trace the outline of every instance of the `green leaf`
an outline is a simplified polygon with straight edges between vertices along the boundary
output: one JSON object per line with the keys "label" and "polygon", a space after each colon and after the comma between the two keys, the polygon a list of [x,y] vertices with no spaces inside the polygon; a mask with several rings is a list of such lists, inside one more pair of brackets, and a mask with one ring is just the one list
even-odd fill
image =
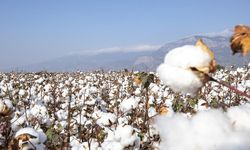
{"label": "green leaf", "polygon": [[52,138],[53,132],[53,130],[54,129],[50,128],[46,131],[46,134],[49,140],[53,139]]}

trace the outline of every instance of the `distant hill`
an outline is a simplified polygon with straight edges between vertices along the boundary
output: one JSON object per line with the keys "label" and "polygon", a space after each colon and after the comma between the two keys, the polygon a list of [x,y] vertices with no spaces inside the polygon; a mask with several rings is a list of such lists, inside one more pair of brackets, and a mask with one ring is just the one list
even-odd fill
{"label": "distant hill", "polygon": [[[14,69],[15,72],[16,71],[64,71],[62,72],[69,71],[78,71],[76,70],[91,71],[100,69],[109,70],[122,70],[126,68],[131,69],[133,65],[132,64],[139,58],[146,55],[149,55],[150,52],[108,52],[110,53],[92,54],[91,55],[85,54],[77,54],[69,55],[51,60],[39,63],[23,66]],[[12,71],[13,69],[9,68],[4,71]]]}
{"label": "distant hill", "polygon": [[[226,31],[219,33],[206,34],[196,35],[191,36],[172,42],[167,43],[159,49],[155,51],[139,52],[134,52],[131,50],[128,52],[113,52],[87,55],[82,54],[78,54],[70,55],[48,61],[40,63],[19,67],[18,68],[19,71],[39,71],[43,70],[52,71],[75,71],[77,70],[90,71],[98,69],[111,70],[123,70],[124,68],[138,70],[151,71],[155,71],[158,65],[163,62],[165,54],[172,49],[178,47],[189,44],[195,44],[198,39],[201,39],[214,51],[217,63],[223,66],[229,66],[233,65],[238,66],[242,66],[250,63],[250,55],[243,58],[242,56],[238,55],[233,56],[231,52],[230,47],[229,41],[232,34],[231,30],[226,30]],[[10,68],[5,70],[10,72],[14,68]]]}
{"label": "distant hill", "polygon": [[138,66],[142,65],[147,66],[151,70],[155,70],[158,65],[163,62],[166,53],[174,48],[179,47],[185,45],[194,45],[198,39],[202,39],[209,47],[215,53],[215,57],[219,65],[227,67],[232,65],[236,66],[240,66],[247,65],[250,61],[250,54],[246,57],[242,57],[242,56],[238,54],[233,56],[230,47],[230,38],[232,34],[233,33],[229,31],[231,30],[227,30],[225,31],[220,33],[208,34],[200,35],[196,35],[188,37],[172,42],[170,42],[166,44],[158,50],[148,55],[137,58],[138,61],[142,58],[148,58],[148,61],[144,59],[144,62],[135,64]]}

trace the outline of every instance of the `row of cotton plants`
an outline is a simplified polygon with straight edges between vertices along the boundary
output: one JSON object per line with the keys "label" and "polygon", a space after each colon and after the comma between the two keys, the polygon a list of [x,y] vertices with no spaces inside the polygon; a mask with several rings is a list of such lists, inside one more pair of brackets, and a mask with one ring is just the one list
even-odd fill
{"label": "row of cotton plants", "polygon": [[[174,149],[177,148],[179,140],[187,140],[178,138],[177,130],[182,133],[189,129],[187,127],[177,128],[178,124],[178,120],[185,118],[189,118],[202,111],[217,108],[226,111],[232,107],[243,105],[248,102],[247,98],[236,94],[225,87],[213,82],[208,82],[200,91],[197,96],[187,95],[182,95],[174,92],[161,81],[155,73],[147,73],[123,71],[119,72],[109,72],[98,71],[87,73],[80,72],[70,73],[50,73],[46,72],[32,73],[0,73],[0,149],[60,149],[65,148],[76,149],[98,149],[102,150],[143,149],[158,149],[164,146]],[[222,80],[246,93],[250,93],[250,65],[242,68],[236,68],[222,69],[213,74],[214,79]],[[190,127],[189,135],[194,133],[194,127]],[[168,118],[169,122],[161,121],[162,117]],[[177,114],[180,119],[169,119]],[[173,143],[166,143],[166,139]],[[203,131],[207,128],[199,128]]]}

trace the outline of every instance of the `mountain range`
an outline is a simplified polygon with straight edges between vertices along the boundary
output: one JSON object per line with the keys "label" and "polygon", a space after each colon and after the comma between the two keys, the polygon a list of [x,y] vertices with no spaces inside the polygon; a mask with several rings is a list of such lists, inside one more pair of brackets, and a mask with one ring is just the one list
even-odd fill
{"label": "mountain range", "polygon": [[[39,71],[43,70],[50,71],[74,71],[78,70],[87,71],[91,71],[99,69],[110,70],[117,70],[130,69],[144,71],[155,71],[158,65],[163,62],[166,53],[172,49],[178,47],[185,45],[194,45],[198,39],[202,39],[215,54],[216,59],[218,64],[225,67],[233,65],[236,66],[242,66],[248,64],[250,61],[250,56],[244,57],[240,55],[232,55],[229,42],[232,34],[231,30],[226,30],[219,33],[215,33],[195,35],[183,38],[179,40],[167,43],[157,50],[151,51],[136,51],[130,50],[127,52],[124,51],[120,52],[105,52],[94,54],[73,54],[58,58],[52,60],[34,64],[18,67],[18,71]],[[6,71],[12,71],[13,67],[5,70]]]}

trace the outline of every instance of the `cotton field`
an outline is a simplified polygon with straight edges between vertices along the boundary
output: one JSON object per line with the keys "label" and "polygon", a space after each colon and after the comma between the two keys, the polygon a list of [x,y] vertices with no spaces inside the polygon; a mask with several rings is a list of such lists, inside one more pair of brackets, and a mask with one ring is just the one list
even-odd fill
{"label": "cotton field", "polygon": [[[30,73],[0,73],[0,149],[35,149],[39,150],[46,149],[98,150],[138,150],[144,149],[151,150],[166,149],[175,150],[188,149],[192,150],[231,149],[250,149],[250,143],[249,137],[250,133],[250,106],[246,97],[236,94],[226,87],[214,82],[208,82],[199,92],[196,96],[179,94],[174,92],[162,82],[154,72],[147,73],[126,71],[116,72],[112,71],[108,72],[100,71],[93,72],[55,73],[46,72]],[[218,70],[212,75],[215,79],[224,81],[242,91],[250,94],[250,64],[242,68],[232,68]]]}

